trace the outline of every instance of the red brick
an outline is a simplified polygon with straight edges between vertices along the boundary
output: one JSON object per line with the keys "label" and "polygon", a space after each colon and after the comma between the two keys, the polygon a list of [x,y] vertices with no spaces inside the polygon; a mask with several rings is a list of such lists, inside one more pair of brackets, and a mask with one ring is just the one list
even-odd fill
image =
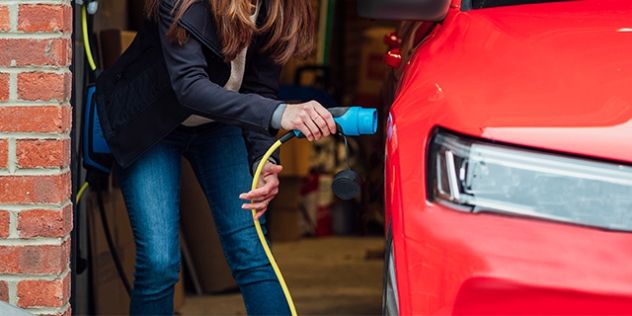
{"label": "red brick", "polygon": [[5,274],[12,274],[19,273],[20,269],[19,268],[18,260],[19,254],[19,247],[15,246],[0,246],[0,258],[2,258],[2,265],[0,265],[0,273]]}
{"label": "red brick", "polygon": [[38,65],[63,66],[68,66],[70,62],[71,50],[70,39],[54,38],[51,39],[0,39],[0,49],[3,53],[0,56],[0,66],[10,66],[13,60],[17,66]]}
{"label": "red brick", "polygon": [[9,31],[10,29],[10,13],[8,7],[5,5],[0,5],[0,31]]}
{"label": "red brick", "polygon": [[69,199],[71,182],[70,172],[58,175],[24,176],[0,176],[0,204],[18,204],[41,203],[60,203]]}
{"label": "red brick", "polygon": [[8,238],[9,234],[10,224],[10,214],[8,211],[0,210],[0,238]]}
{"label": "red brick", "polygon": [[0,301],[7,302],[8,304],[9,300],[9,293],[8,282],[6,281],[0,281]]}
{"label": "red brick", "polygon": [[71,31],[72,11],[70,7],[66,5],[38,4],[34,5],[19,5],[18,22],[18,30],[31,33],[32,32],[61,32],[63,33]]}
{"label": "red brick", "polygon": [[28,280],[20,281],[17,286],[18,306],[22,308],[35,307],[62,307],[68,302],[70,285],[70,274],[67,274],[64,278],[50,281],[46,280]]}
{"label": "red brick", "polygon": [[9,100],[10,94],[10,89],[9,91],[10,83],[10,74],[6,73],[0,73],[0,101],[5,101]]}
{"label": "red brick", "polygon": [[6,139],[0,139],[0,169],[9,167],[8,166],[8,140]]}
{"label": "red brick", "polygon": [[18,216],[18,229],[21,238],[46,237],[63,237],[69,234],[72,228],[72,206],[68,205],[61,210],[29,210],[20,212]]}
{"label": "red brick", "polygon": [[65,139],[19,139],[16,143],[16,152],[17,164],[19,168],[56,167],[62,168],[70,165],[70,147],[71,143],[69,138]]}
{"label": "red brick", "polygon": [[0,256],[3,261],[0,270],[0,274],[59,274],[66,270],[69,266],[69,251],[70,243],[67,241],[60,245],[38,245],[16,246],[0,246]]}
{"label": "red brick", "polygon": [[0,132],[7,132],[12,133],[21,132],[44,133],[63,133],[68,131],[71,126],[72,108],[69,106],[14,106],[10,107],[0,107]]}
{"label": "red brick", "polygon": [[59,74],[38,72],[31,72],[27,73],[19,73],[17,82],[18,86],[18,99],[23,100],[34,101],[38,100],[47,101],[55,100],[60,101],[68,101],[70,95],[71,77],[71,73],[67,72],[63,74]]}
{"label": "red brick", "polygon": [[56,274],[61,273],[69,267],[68,241],[60,246],[28,246],[20,247],[18,258],[18,262],[20,273],[35,274]]}

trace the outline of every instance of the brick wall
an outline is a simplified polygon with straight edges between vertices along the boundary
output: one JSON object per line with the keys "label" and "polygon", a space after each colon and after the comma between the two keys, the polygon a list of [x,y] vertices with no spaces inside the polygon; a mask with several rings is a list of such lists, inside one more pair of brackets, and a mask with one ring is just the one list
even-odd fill
{"label": "brick wall", "polygon": [[69,264],[72,222],[70,151],[71,107],[69,103],[71,88],[71,74],[69,70],[72,54],[72,11],[70,0],[1,0],[0,5],[0,300],[41,315],[70,315],[71,311],[69,304],[71,274]]}

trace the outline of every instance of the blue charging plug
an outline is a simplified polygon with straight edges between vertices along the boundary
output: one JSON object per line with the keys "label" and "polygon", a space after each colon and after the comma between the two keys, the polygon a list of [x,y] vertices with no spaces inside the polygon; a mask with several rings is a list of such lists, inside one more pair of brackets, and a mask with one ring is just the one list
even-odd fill
{"label": "blue charging plug", "polygon": [[[337,133],[347,136],[358,136],[362,135],[375,134],[377,130],[377,109],[367,109],[359,107],[335,107],[328,109],[333,116],[336,123]],[[343,200],[348,200],[360,195],[363,184],[363,180],[359,175],[348,168],[337,173],[332,182],[332,189],[335,195]],[[300,131],[294,130],[293,133],[287,133],[278,140],[283,143],[295,136],[300,138],[305,137]]]}
{"label": "blue charging plug", "polygon": [[[337,132],[347,136],[355,136],[375,134],[377,130],[377,109],[368,109],[359,107],[355,107],[338,107],[328,108],[328,110],[333,116],[337,126]],[[294,130],[295,136],[301,138],[305,136],[300,131]]]}

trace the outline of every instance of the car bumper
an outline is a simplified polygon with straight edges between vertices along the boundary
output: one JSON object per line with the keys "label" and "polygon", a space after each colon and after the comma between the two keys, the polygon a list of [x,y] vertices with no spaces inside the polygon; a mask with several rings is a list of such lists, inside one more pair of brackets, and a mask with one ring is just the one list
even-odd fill
{"label": "car bumper", "polygon": [[437,204],[427,203],[420,208],[403,202],[391,206],[391,219],[393,223],[393,240],[401,314],[628,314],[632,309],[632,238],[631,233],[611,232],[571,225],[485,213],[475,214],[456,211]]}

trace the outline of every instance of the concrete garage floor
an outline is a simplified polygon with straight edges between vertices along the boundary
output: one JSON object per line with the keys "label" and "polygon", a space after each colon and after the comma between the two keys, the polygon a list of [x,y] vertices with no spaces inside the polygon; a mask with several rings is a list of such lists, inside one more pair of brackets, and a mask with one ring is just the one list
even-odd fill
{"label": "concrete garage floor", "polygon": [[[384,239],[379,237],[328,237],[326,238],[304,239],[294,242],[277,242],[272,244],[272,250],[289,288],[299,315],[381,315],[383,262],[384,252]],[[197,296],[187,293],[183,306],[177,311],[181,315],[247,315],[240,293]]]}

